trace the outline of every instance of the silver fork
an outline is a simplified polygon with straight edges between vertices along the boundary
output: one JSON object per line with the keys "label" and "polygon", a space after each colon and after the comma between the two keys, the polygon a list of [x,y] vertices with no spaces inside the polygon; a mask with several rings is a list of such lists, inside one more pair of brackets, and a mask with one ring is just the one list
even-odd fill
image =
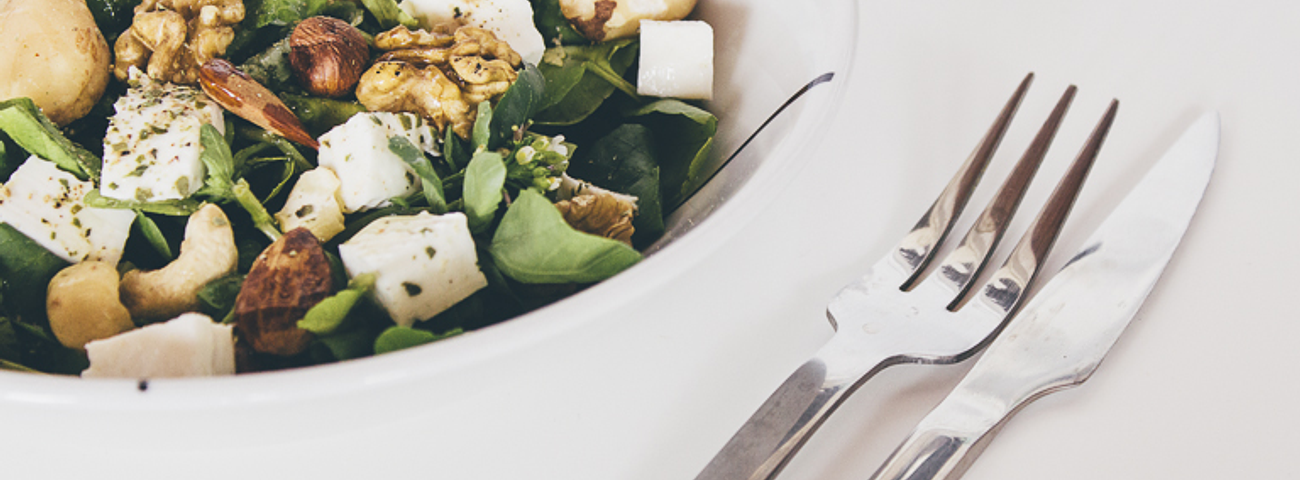
{"label": "silver fork", "polygon": [[996,334],[1021,302],[1051,248],[1115,117],[1117,102],[1109,108],[1033,223],[1002,265],[963,306],[965,297],[996,247],[1048,149],[1077,89],[1070,85],[997,194],[956,249],[927,278],[922,275],[969,198],[1010,123],[1033,78],[1032,72],[1023,80],[982,140],[922,219],[901,242],[863,276],[843,288],[828,304],[827,315],[836,331],[826,345],[795,371],[760,407],[703,470],[695,480],[772,479],[847,395],[885,367],[904,363],[949,364],[968,358]]}

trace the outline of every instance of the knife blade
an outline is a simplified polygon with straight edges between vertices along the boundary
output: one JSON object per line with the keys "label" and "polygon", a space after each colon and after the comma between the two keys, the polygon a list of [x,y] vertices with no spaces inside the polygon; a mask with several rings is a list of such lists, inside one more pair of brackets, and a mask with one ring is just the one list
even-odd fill
{"label": "knife blade", "polygon": [[1047,394],[1081,384],[1089,378],[1122,333],[1160,277],[1188,227],[1212,175],[1218,151],[1220,121],[1217,113],[1208,113],[1192,124],[1103,222],[1081,248],[1006,327],[957,386],[915,429],[871,478],[878,480],[954,479],[961,476],[1006,421],[1027,404]]}

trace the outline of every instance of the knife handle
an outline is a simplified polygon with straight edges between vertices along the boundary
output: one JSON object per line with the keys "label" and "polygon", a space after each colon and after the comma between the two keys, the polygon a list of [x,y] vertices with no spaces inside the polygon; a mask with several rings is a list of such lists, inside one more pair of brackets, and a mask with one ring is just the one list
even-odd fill
{"label": "knife handle", "polygon": [[963,389],[959,386],[920,422],[912,433],[891,455],[873,476],[871,480],[903,480],[958,479],[979,455],[1004,423],[1024,402],[1007,402],[994,396]]}

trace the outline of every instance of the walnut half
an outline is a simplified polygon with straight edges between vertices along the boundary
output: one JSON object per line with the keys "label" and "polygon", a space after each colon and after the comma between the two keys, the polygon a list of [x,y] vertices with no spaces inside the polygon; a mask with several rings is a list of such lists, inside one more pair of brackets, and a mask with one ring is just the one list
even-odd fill
{"label": "walnut half", "polygon": [[183,84],[196,84],[200,66],[208,61],[223,55],[234,37],[233,25],[243,20],[246,12],[242,0],[144,0],[135,9],[131,27],[118,38],[114,45],[114,75],[120,80],[127,81],[129,67],[134,66],[143,70],[154,80]]}
{"label": "walnut half", "polygon": [[497,101],[518,77],[517,69],[523,64],[521,58],[506,42],[498,40],[490,31],[464,25],[450,35],[428,32],[421,30],[413,31],[401,26],[375,36],[375,47],[386,51],[361,78],[356,93],[358,100],[371,111],[412,112],[431,119],[441,132],[449,127],[462,138],[469,138],[476,112],[476,106],[483,101]]}
{"label": "walnut half", "polygon": [[591,192],[560,201],[555,204],[568,224],[577,230],[620,241],[630,246],[634,230],[632,222],[636,212],[636,206],[632,202],[622,199],[610,192]]}

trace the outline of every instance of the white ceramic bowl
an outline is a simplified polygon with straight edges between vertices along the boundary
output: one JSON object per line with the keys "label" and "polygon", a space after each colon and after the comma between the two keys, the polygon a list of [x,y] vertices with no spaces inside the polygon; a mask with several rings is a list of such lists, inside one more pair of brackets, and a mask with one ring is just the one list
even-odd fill
{"label": "white ceramic bowl", "polygon": [[[212,379],[162,379],[149,382],[146,389],[131,380],[95,380],[0,372],[0,422],[11,432],[25,432],[12,440],[19,443],[66,442],[63,429],[93,426],[96,433],[76,441],[135,441],[143,448],[166,449],[173,445],[217,440],[195,433],[155,436],[159,431],[178,432],[201,417],[209,424],[239,424],[251,410],[280,412],[283,419],[305,402],[327,410],[332,403],[395,405],[410,402],[424,405],[458,400],[453,388],[423,391],[428,384],[454,385],[459,376],[490,379],[494,368],[510,368],[499,360],[503,354],[606,321],[608,311],[675,277],[726,241],[775,196],[804,161],[842,97],[856,40],[857,6],[853,0],[782,1],[700,0],[695,17],[709,22],[715,28],[715,98],[709,107],[721,119],[715,147],[718,174],[697,194],[668,218],[669,231],[646,259],[624,273],[550,306],[488,328],[429,345],[381,356],[304,369]],[[333,419],[329,422],[383,422],[391,409],[377,408],[366,416]],[[321,427],[302,417],[296,435],[310,435]]]}

